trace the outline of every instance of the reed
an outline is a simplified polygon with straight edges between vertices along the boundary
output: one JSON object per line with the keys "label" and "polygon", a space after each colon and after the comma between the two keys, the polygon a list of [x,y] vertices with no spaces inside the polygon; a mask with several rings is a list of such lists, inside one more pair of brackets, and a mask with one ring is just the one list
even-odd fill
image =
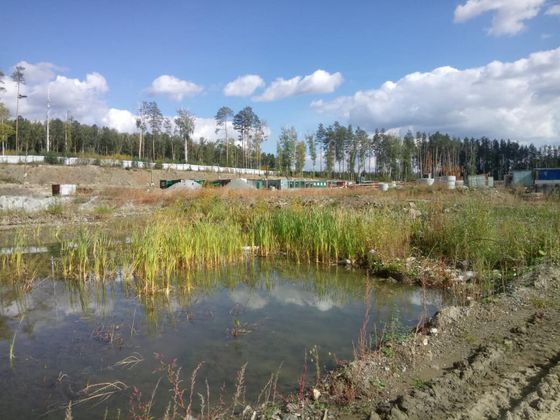
{"label": "reed", "polygon": [[[130,227],[130,243],[117,242],[99,227],[79,230],[73,240],[62,242],[62,272],[65,277],[85,281],[90,279],[103,280],[115,275],[118,269],[124,278],[134,280],[138,290],[148,294],[169,292],[178,276],[195,270],[219,267],[241,262],[255,253],[262,256],[284,255],[296,262],[330,264],[346,258],[352,262],[360,260],[371,250],[386,264],[396,264],[411,255],[443,261],[450,265],[466,264],[472,269],[481,273],[496,270],[507,273],[543,260],[560,261],[560,221],[557,202],[526,203],[512,196],[500,201],[481,193],[455,194],[434,192],[431,198],[418,203],[420,216],[412,216],[408,204],[410,193],[393,202],[383,201],[375,206],[350,206],[344,203],[310,205],[303,197],[294,196],[281,207],[267,195],[252,197],[231,197],[223,193],[200,192],[186,200],[180,200],[158,211],[148,223]],[[20,256],[12,255],[10,265],[18,266]],[[189,290],[193,286],[188,275],[186,280]]]}

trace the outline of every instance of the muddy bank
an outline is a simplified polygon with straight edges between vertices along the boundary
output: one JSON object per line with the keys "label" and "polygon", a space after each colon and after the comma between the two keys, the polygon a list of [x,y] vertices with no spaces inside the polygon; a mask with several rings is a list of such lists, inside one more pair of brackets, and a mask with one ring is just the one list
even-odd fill
{"label": "muddy bank", "polygon": [[[540,266],[517,279],[510,291],[494,298],[462,307],[447,307],[426,324],[419,327],[417,333],[398,341],[388,336],[380,342],[378,351],[365,355],[334,372],[323,382],[321,390],[332,407],[329,414],[336,418],[393,419],[502,418],[523,419],[560,418],[560,268],[556,266]],[[317,418],[323,414],[316,412]]]}

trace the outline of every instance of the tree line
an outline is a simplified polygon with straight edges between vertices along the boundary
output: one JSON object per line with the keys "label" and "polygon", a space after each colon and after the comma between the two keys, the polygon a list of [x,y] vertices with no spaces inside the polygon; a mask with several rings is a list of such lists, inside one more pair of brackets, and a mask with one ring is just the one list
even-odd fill
{"label": "tree line", "polygon": [[532,144],[526,145],[507,139],[491,139],[487,137],[474,138],[470,137],[460,138],[437,132],[430,134],[423,132],[413,133],[409,130],[403,137],[379,128],[371,135],[359,127],[345,126],[336,121],[330,125],[319,124],[316,132],[300,138],[293,127],[282,129],[277,145],[277,161],[279,170],[285,174],[296,175],[303,175],[304,162],[307,156],[310,169],[306,174],[317,174],[328,177],[339,177],[353,180],[359,177],[367,179],[402,180],[410,180],[420,177],[453,175],[462,178],[469,175],[487,174],[501,180],[511,170],[532,169],[538,167],[560,167],[560,149],[556,146],[542,146],[538,148]]}
{"label": "tree line", "polygon": [[[300,137],[294,127],[283,128],[277,140],[276,155],[262,152],[262,143],[267,140],[266,122],[247,106],[236,113],[227,106],[220,107],[215,115],[217,140],[213,141],[202,137],[194,139],[196,120],[188,110],[180,108],[173,119],[164,116],[155,101],[143,102],[138,110],[136,122],[137,133],[121,133],[111,128],[80,123],[67,113],[66,119],[54,118],[47,123],[28,120],[19,115],[19,101],[27,96],[20,94],[20,87],[25,84],[25,67],[17,66],[10,77],[17,85],[16,116],[11,120],[7,107],[0,101],[0,141],[2,154],[10,151],[27,154],[43,154],[47,152],[68,156],[81,155],[121,156],[141,160],[181,162],[210,165],[230,166],[276,170],[285,175],[302,177],[307,163],[306,175],[355,179],[359,177],[380,179],[407,180],[425,176],[489,174],[500,180],[511,170],[541,167],[560,167],[560,152],[558,147],[526,145],[507,139],[471,138],[457,138],[444,133],[407,132],[403,138],[383,129],[376,129],[372,135],[359,127],[345,126],[336,121],[329,125],[319,124],[317,130]],[[0,70],[0,93],[5,90],[3,83],[4,74]]]}

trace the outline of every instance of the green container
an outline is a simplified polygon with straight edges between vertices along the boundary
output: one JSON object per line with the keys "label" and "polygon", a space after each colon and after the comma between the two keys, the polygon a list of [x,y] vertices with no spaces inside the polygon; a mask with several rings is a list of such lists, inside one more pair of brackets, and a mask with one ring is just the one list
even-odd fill
{"label": "green container", "polygon": [[180,179],[176,179],[174,180],[160,180],[160,188],[162,189],[166,189],[177,183],[181,182],[181,180]]}
{"label": "green container", "polygon": [[516,186],[531,187],[533,184],[532,170],[515,170],[513,171],[512,172],[512,186]]}

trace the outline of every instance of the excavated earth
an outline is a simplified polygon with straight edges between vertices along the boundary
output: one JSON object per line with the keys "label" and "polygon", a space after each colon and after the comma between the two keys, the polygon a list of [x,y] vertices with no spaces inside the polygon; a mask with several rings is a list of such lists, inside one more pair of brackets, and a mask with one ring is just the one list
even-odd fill
{"label": "excavated earth", "polygon": [[480,303],[445,308],[428,323],[421,333],[389,352],[381,350],[352,363],[330,377],[325,383],[332,398],[347,397],[350,388],[354,401],[349,401],[345,409],[331,410],[328,418],[401,419],[560,419],[560,268],[556,266],[542,265],[519,277],[509,291]]}

